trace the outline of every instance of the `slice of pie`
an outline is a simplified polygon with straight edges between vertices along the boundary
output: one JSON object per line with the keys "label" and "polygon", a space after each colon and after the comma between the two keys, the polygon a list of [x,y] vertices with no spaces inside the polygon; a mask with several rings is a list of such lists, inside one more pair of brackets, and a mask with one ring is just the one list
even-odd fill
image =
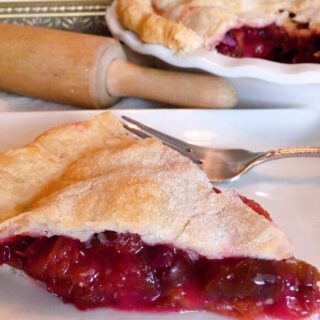
{"label": "slice of pie", "polygon": [[184,0],[117,0],[117,14],[122,24],[127,28],[137,33],[144,42],[161,44],[168,47],[178,54],[189,53],[203,47],[209,50],[217,50],[223,54],[234,57],[252,57],[287,63],[320,63],[320,2],[316,0]]}
{"label": "slice of pie", "polygon": [[288,319],[320,316],[320,275],[316,268],[294,258],[289,240],[259,205],[230,190],[222,191],[212,188],[204,173],[188,159],[154,139],[137,140],[128,134],[117,119],[108,112],[85,121],[66,125],[50,130],[23,148],[7,151],[0,154],[0,263],[23,271],[32,278],[45,283],[48,290],[65,302],[72,303],[80,309],[111,307],[124,310],[149,311],[173,311],[204,310],[237,317],[256,318],[264,316]]}

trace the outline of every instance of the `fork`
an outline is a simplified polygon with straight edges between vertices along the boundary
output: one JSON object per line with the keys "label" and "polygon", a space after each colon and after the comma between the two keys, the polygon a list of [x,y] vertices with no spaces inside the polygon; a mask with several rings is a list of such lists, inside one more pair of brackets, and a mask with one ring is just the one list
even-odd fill
{"label": "fork", "polygon": [[147,126],[137,121],[126,116],[121,117],[128,123],[124,123],[124,127],[129,131],[142,138],[146,138],[151,136],[159,138],[163,143],[179,152],[185,156],[189,157],[192,161],[198,164],[206,173],[211,182],[220,182],[233,181],[237,179],[243,174],[247,172],[255,166],[263,162],[282,158],[295,157],[320,157],[320,147],[307,147],[285,148],[263,152],[253,152],[243,149],[216,149],[190,144]]}

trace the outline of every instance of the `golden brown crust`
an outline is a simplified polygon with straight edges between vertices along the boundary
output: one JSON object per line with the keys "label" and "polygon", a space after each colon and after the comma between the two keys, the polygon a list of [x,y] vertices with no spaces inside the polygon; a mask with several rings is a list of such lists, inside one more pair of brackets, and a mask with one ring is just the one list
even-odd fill
{"label": "golden brown crust", "polygon": [[0,190],[0,222],[21,212],[41,194],[47,189],[49,184],[60,177],[68,166],[82,155],[96,149],[110,145],[112,137],[121,137],[126,135],[126,133],[120,124],[109,113],[105,113],[98,117],[94,117],[89,120],[60,126],[52,129],[40,136],[27,146],[17,149],[13,149],[0,153],[0,179],[1,183]]}
{"label": "golden brown crust", "polygon": [[117,13],[123,24],[129,29],[137,33],[140,33],[144,20],[149,16],[147,15],[152,14],[152,9],[149,3],[145,0],[124,0],[117,3]]}
{"label": "golden brown crust", "polygon": [[203,40],[193,31],[187,28],[181,24],[170,21],[156,14],[153,9],[149,0],[121,0],[117,2],[116,12],[121,22],[128,29],[133,31],[139,35],[142,41],[149,43],[158,44],[166,46],[175,52],[181,54],[194,51],[202,47],[203,45]]}
{"label": "golden brown crust", "polygon": [[[48,191],[40,197],[36,192],[34,197],[35,201],[24,211],[0,224],[0,239],[22,234],[64,235],[85,240],[95,233],[107,230],[138,233],[146,243],[167,243],[183,249],[191,250],[211,258],[220,258],[234,256],[246,256],[271,259],[289,258],[292,254],[291,246],[284,234],[272,223],[245,205],[233,191],[226,191],[220,194],[213,193],[211,185],[203,172],[191,161],[154,139],[136,140],[125,135],[111,115],[100,115],[101,122],[107,119],[119,136],[113,136],[112,142],[106,145],[101,143],[99,148],[92,149],[80,154],[61,170],[52,183],[47,180]],[[60,136],[65,137],[65,132],[73,132],[71,124],[55,131],[55,139],[45,139],[48,151],[54,149],[56,155],[75,155],[74,144],[57,144],[56,140],[61,142]],[[81,137],[90,144],[96,136],[88,132]],[[11,163],[1,166],[2,171],[8,166],[15,167],[16,160],[12,158]],[[34,160],[39,168],[43,160],[36,157]],[[34,179],[35,175],[24,172],[28,180]],[[102,124],[99,130],[102,136],[107,128]],[[100,121],[98,117],[90,121]]]}

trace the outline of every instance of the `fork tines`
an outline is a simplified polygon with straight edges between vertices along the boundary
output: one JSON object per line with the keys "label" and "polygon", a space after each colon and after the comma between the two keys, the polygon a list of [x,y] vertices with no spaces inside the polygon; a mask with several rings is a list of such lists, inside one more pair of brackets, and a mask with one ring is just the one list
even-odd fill
{"label": "fork tines", "polygon": [[174,149],[184,155],[190,158],[193,162],[199,163],[199,160],[192,157],[190,147],[187,143],[183,141],[168,135],[152,128],[133,119],[126,116],[122,116],[122,120],[123,119],[130,124],[124,124],[125,129],[133,133],[139,137],[144,138],[151,137],[155,137],[161,140],[166,145]]}

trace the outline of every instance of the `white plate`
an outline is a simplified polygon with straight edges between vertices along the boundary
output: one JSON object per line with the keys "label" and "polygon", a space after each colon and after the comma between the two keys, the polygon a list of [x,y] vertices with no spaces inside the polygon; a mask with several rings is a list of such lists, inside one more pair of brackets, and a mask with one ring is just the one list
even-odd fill
{"label": "white plate", "polygon": [[[169,110],[155,110],[115,111],[116,115],[126,114],[145,123],[190,142],[218,147],[241,147],[258,150],[298,145],[319,145],[320,137],[320,113],[314,110],[301,110],[265,110],[249,111],[245,110],[211,111]],[[320,158],[308,158],[306,159],[289,159],[266,163],[255,169],[234,183],[221,186],[236,188],[243,194],[258,201],[270,212],[275,222],[289,235],[296,247],[296,256],[309,262],[320,268],[320,257],[319,253],[320,233],[319,197],[320,193]],[[70,305],[65,305],[40,286],[0,269],[0,319],[29,320],[116,320],[192,320],[216,320],[222,318],[212,314],[198,313],[174,314],[157,314],[125,313],[104,309],[86,312],[80,312]],[[37,135],[51,126],[75,120],[84,119],[97,113],[88,111],[62,112],[6,113],[0,114],[0,150],[25,144]]]}
{"label": "white plate", "polygon": [[186,56],[177,56],[170,50],[164,46],[144,43],[139,39],[135,33],[123,28],[118,19],[115,10],[116,1],[115,0],[106,13],[106,19],[109,29],[114,37],[118,38],[135,51],[143,54],[153,56],[167,63],[176,67],[200,70],[225,77],[235,86],[239,94],[240,100],[240,106],[249,107],[302,106],[300,107],[309,106],[315,107],[319,105],[320,97],[320,92],[319,88],[320,80],[320,64],[286,64],[269,61],[261,59],[249,58],[231,58],[215,52],[211,52],[203,50]]}

